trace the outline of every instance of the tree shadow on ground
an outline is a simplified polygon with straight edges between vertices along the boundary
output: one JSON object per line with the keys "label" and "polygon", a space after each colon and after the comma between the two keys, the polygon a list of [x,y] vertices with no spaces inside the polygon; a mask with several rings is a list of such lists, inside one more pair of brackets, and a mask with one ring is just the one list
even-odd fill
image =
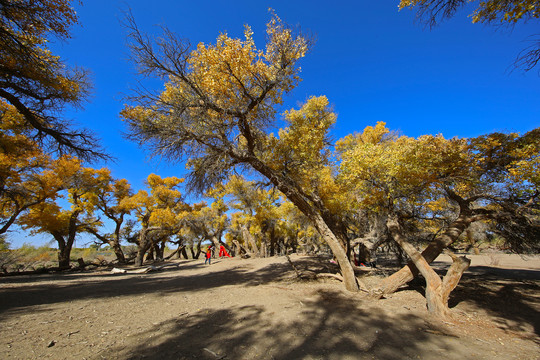
{"label": "tree shadow on ground", "polygon": [[[165,294],[202,291],[211,288],[233,285],[248,286],[255,286],[294,277],[294,273],[289,263],[274,263],[255,271],[239,262],[239,266],[218,271],[208,266],[208,272],[201,274],[191,274],[185,272],[191,268],[205,266],[200,263],[191,262],[174,268],[168,268],[160,272],[141,274],[98,274],[94,275],[82,274],[41,275],[36,283],[10,288],[0,289],[0,319],[2,313],[14,309],[20,310],[37,305],[43,305],[74,301],[81,299],[100,299],[151,293]],[[308,267],[317,263],[307,257],[305,260],[295,261],[299,266]],[[22,277],[18,279],[10,278],[11,283],[25,283],[32,279]]]}
{"label": "tree shadow on ground", "polygon": [[[110,274],[109,272],[114,268],[130,270],[135,270],[152,266],[160,266],[166,264],[170,265],[162,271],[172,271],[177,270],[181,267],[182,270],[190,270],[201,266],[201,260],[183,260],[179,263],[165,262],[157,262],[147,263],[140,267],[132,265],[121,265],[101,267],[93,269],[82,269],[74,268],[67,270],[51,270],[43,272],[38,272],[31,274],[25,274],[11,273],[7,275],[0,274],[0,283],[7,283],[18,284],[44,282],[48,282],[52,281],[59,282],[79,279],[83,276],[89,278],[93,277],[116,276],[120,274]],[[179,266],[174,266],[176,264]]]}
{"label": "tree shadow on ground", "polygon": [[[334,291],[323,290],[319,292],[316,298],[303,302],[303,310],[287,321],[277,320],[261,306],[254,305],[186,314],[159,324],[137,335],[138,345],[132,347],[118,346],[99,353],[102,358],[115,359],[143,359],[147,358],[172,359],[353,359],[392,359],[425,358],[422,354],[439,357],[446,353],[453,359],[465,358],[470,351],[460,346],[458,339],[443,334],[444,330],[436,329],[417,316],[410,314],[392,316],[379,312],[369,312],[359,308],[358,301]],[[426,330],[439,331],[439,335],[430,334]]]}
{"label": "tree shadow on ground", "polygon": [[[486,311],[502,329],[517,332],[525,332],[528,326],[532,327],[535,333],[540,336],[540,270],[494,268],[489,266],[471,266],[464,274],[455,290],[450,294],[449,307],[454,308],[461,304],[464,311]],[[425,281],[420,274],[401,290],[416,290],[424,296],[425,292]],[[449,264],[435,261],[432,265],[441,277],[445,275]]]}
{"label": "tree shadow on ground", "polygon": [[524,331],[526,326],[532,326],[536,335],[540,336],[540,271],[493,268],[484,266],[477,266],[471,268],[463,277],[458,286],[453,292],[449,302],[450,307],[456,306],[461,303],[466,303],[469,307],[473,306],[487,312],[494,317],[494,321],[503,329],[519,332]]}

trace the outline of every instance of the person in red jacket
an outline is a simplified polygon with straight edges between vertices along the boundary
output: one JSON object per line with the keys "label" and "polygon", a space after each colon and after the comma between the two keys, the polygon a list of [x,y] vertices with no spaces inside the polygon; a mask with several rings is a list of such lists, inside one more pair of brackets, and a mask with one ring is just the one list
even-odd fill
{"label": "person in red jacket", "polygon": [[212,246],[210,245],[207,249],[205,257],[205,266],[208,262],[209,266],[211,264],[212,250]]}

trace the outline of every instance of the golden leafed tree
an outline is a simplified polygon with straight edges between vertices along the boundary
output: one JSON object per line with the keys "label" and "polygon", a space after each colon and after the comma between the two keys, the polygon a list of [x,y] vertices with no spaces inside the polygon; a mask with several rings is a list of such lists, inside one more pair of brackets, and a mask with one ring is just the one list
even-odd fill
{"label": "golden leafed tree", "polygon": [[310,40],[288,27],[274,13],[266,29],[267,40],[265,48],[259,50],[255,45],[251,28],[246,25],[243,41],[221,33],[215,44],[198,44],[193,50],[187,41],[179,39],[165,29],[165,36],[154,41],[140,32],[132,18],[128,18],[133,59],[143,75],[159,77],[165,84],[165,91],[158,93],[140,92],[121,113],[130,130],[130,137],[142,146],[151,148],[154,155],[165,157],[172,161],[188,160],[190,171],[188,182],[190,188],[203,192],[214,185],[226,180],[233,169],[252,170],[263,176],[278,189],[307,216],[332,250],[341,268],[346,289],[358,290],[358,283],[346,253],[347,243],[344,225],[331,209],[334,204],[328,191],[322,194],[321,189],[329,189],[325,184],[333,184],[332,173],[327,169],[328,129],[336,119],[325,97],[311,97],[301,109],[288,111],[284,115],[290,126],[274,137],[269,130],[275,127],[283,97],[296,86],[300,79],[298,63],[311,46]]}
{"label": "golden leafed tree", "polygon": [[32,138],[47,148],[62,153],[69,152],[83,159],[102,158],[106,156],[97,144],[96,138],[87,129],[77,129],[67,120],[60,115],[66,105],[78,107],[86,100],[89,87],[86,70],[76,68],[71,68],[49,50],[48,43],[51,39],[67,40],[70,36],[69,30],[72,25],[77,24],[77,17],[70,0],[0,0],[0,98],[12,105],[23,117],[25,126],[30,129]]}

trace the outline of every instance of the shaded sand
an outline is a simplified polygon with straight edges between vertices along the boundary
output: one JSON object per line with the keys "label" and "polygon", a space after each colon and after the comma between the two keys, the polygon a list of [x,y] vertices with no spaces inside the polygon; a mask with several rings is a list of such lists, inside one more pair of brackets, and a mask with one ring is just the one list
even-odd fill
{"label": "shaded sand", "polygon": [[[0,278],[0,359],[342,359],[538,359],[540,352],[540,264],[512,258],[509,264],[504,254],[497,268],[473,259],[473,265],[453,294],[450,303],[456,318],[445,322],[431,319],[425,308],[421,279],[383,300],[368,300],[362,293],[350,294],[335,280],[299,280],[285,257],[243,260],[238,258],[217,260],[210,266],[203,265],[203,260],[182,260],[160,272],[144,274],[112,274],[108,271],[9,277]],[[311,257],[294,255],[292,259],[299,269],[334,270],[329,263]],[[373,283],[386,272],[379,268],[366,282]],[[442,269],[448,264],[442,256],[435,264]]]}

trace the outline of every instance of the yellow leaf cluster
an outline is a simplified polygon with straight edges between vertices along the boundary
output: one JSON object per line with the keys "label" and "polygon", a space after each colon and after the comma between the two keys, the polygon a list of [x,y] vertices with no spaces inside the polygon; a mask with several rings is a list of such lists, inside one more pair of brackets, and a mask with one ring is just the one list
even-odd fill
{"label": "yellow leaf cluster", "polygon": [[[79,224],[79,217],[83,216],[88,219],[93,215],[98,199],[97,194],[110,177],[109,169],[95,169],[83,167],[79,159],[68,156],[63,156],[49,164],[46,170],[37,175],[36,186],[42,194],[47,194],[42,202],[30,208],[29,212],[20,217],[19,222],[24,228],[31,229],[35,234],[40,232],[60,234],[64,237],[75,226]],[[68,200],[71,205],[71,209],[63,209],[55,201],[58,197],[62,197],[61,191],[67,192]],[[96,220],[92,222],[96,226],[101,223]]]}
{"label": "yellow leaf cluster", "polygon": [[330,107],[328,99],[324,96],[309,98],[298,111],[293,109],[285,112],[284,116],[289,126],[279,130],[278,137],[271,134],[266,139],[266,147],[267,151],[263,154],[265,162],[275,170],[285,172],[299,184],[307,193],[314,194],[328,202],[327,206],[334,207],[344,202],[340,197],[343,193],[341,188],[335,182],[330,156],[330,148],[329,130],[334,124],[337,117]]}
{"label": "yellow leaf cluster", "polygon": [[341,155],[340,180],[356,192],[361,203],[367,207],[376,208],[389,208],[396,199],[407,197],[409,201],[414,201],[416,194],[425,196],[437,186],[453,178],[467,175],[468,156],[466,150],[467,144],[465,140],[455,139],[445,139],[441,136],[424,135],[416,139],[404,136],[384,138],[381,134],[388,134],[387,130],[383,128],[384,123],[380,123],[374,128],[368,127],[363,133],[340,143]]}
{"label": "yellow leaf cluster", "polygon": [[177,187],[185,180],[175,177],[169,177],[163,178],[155,174],[150,174],[146,182],[149,188],[150,194],[145,190],[140,190],[132,196],[125,197],[121,200],[120,205],[123,209],[133,209],[142,226],[147,228],[151,226],[170,227],[176,226],[181,218],[185,215],[184,212],[187,208],[187,204],[182,201],[182,194]]}
{"label": "yellow leaf cluster", "polygon": [[[503,22],[515,23],[522,19],[535,18],[540,18],[540,4],[535,0],[510,0],[506,1],[494,0],[483,1],[471,0],[461,2],[462,4],[475,2],[479,4],[471,16],[474,23],[479,22],[492,22],[496,21]],[[411,8],[419,5],[436,6],[440,7],[445,6],[439,2],[436,3],[430,0],[401,0],[399,6],[400,9],[407,7]]]}

